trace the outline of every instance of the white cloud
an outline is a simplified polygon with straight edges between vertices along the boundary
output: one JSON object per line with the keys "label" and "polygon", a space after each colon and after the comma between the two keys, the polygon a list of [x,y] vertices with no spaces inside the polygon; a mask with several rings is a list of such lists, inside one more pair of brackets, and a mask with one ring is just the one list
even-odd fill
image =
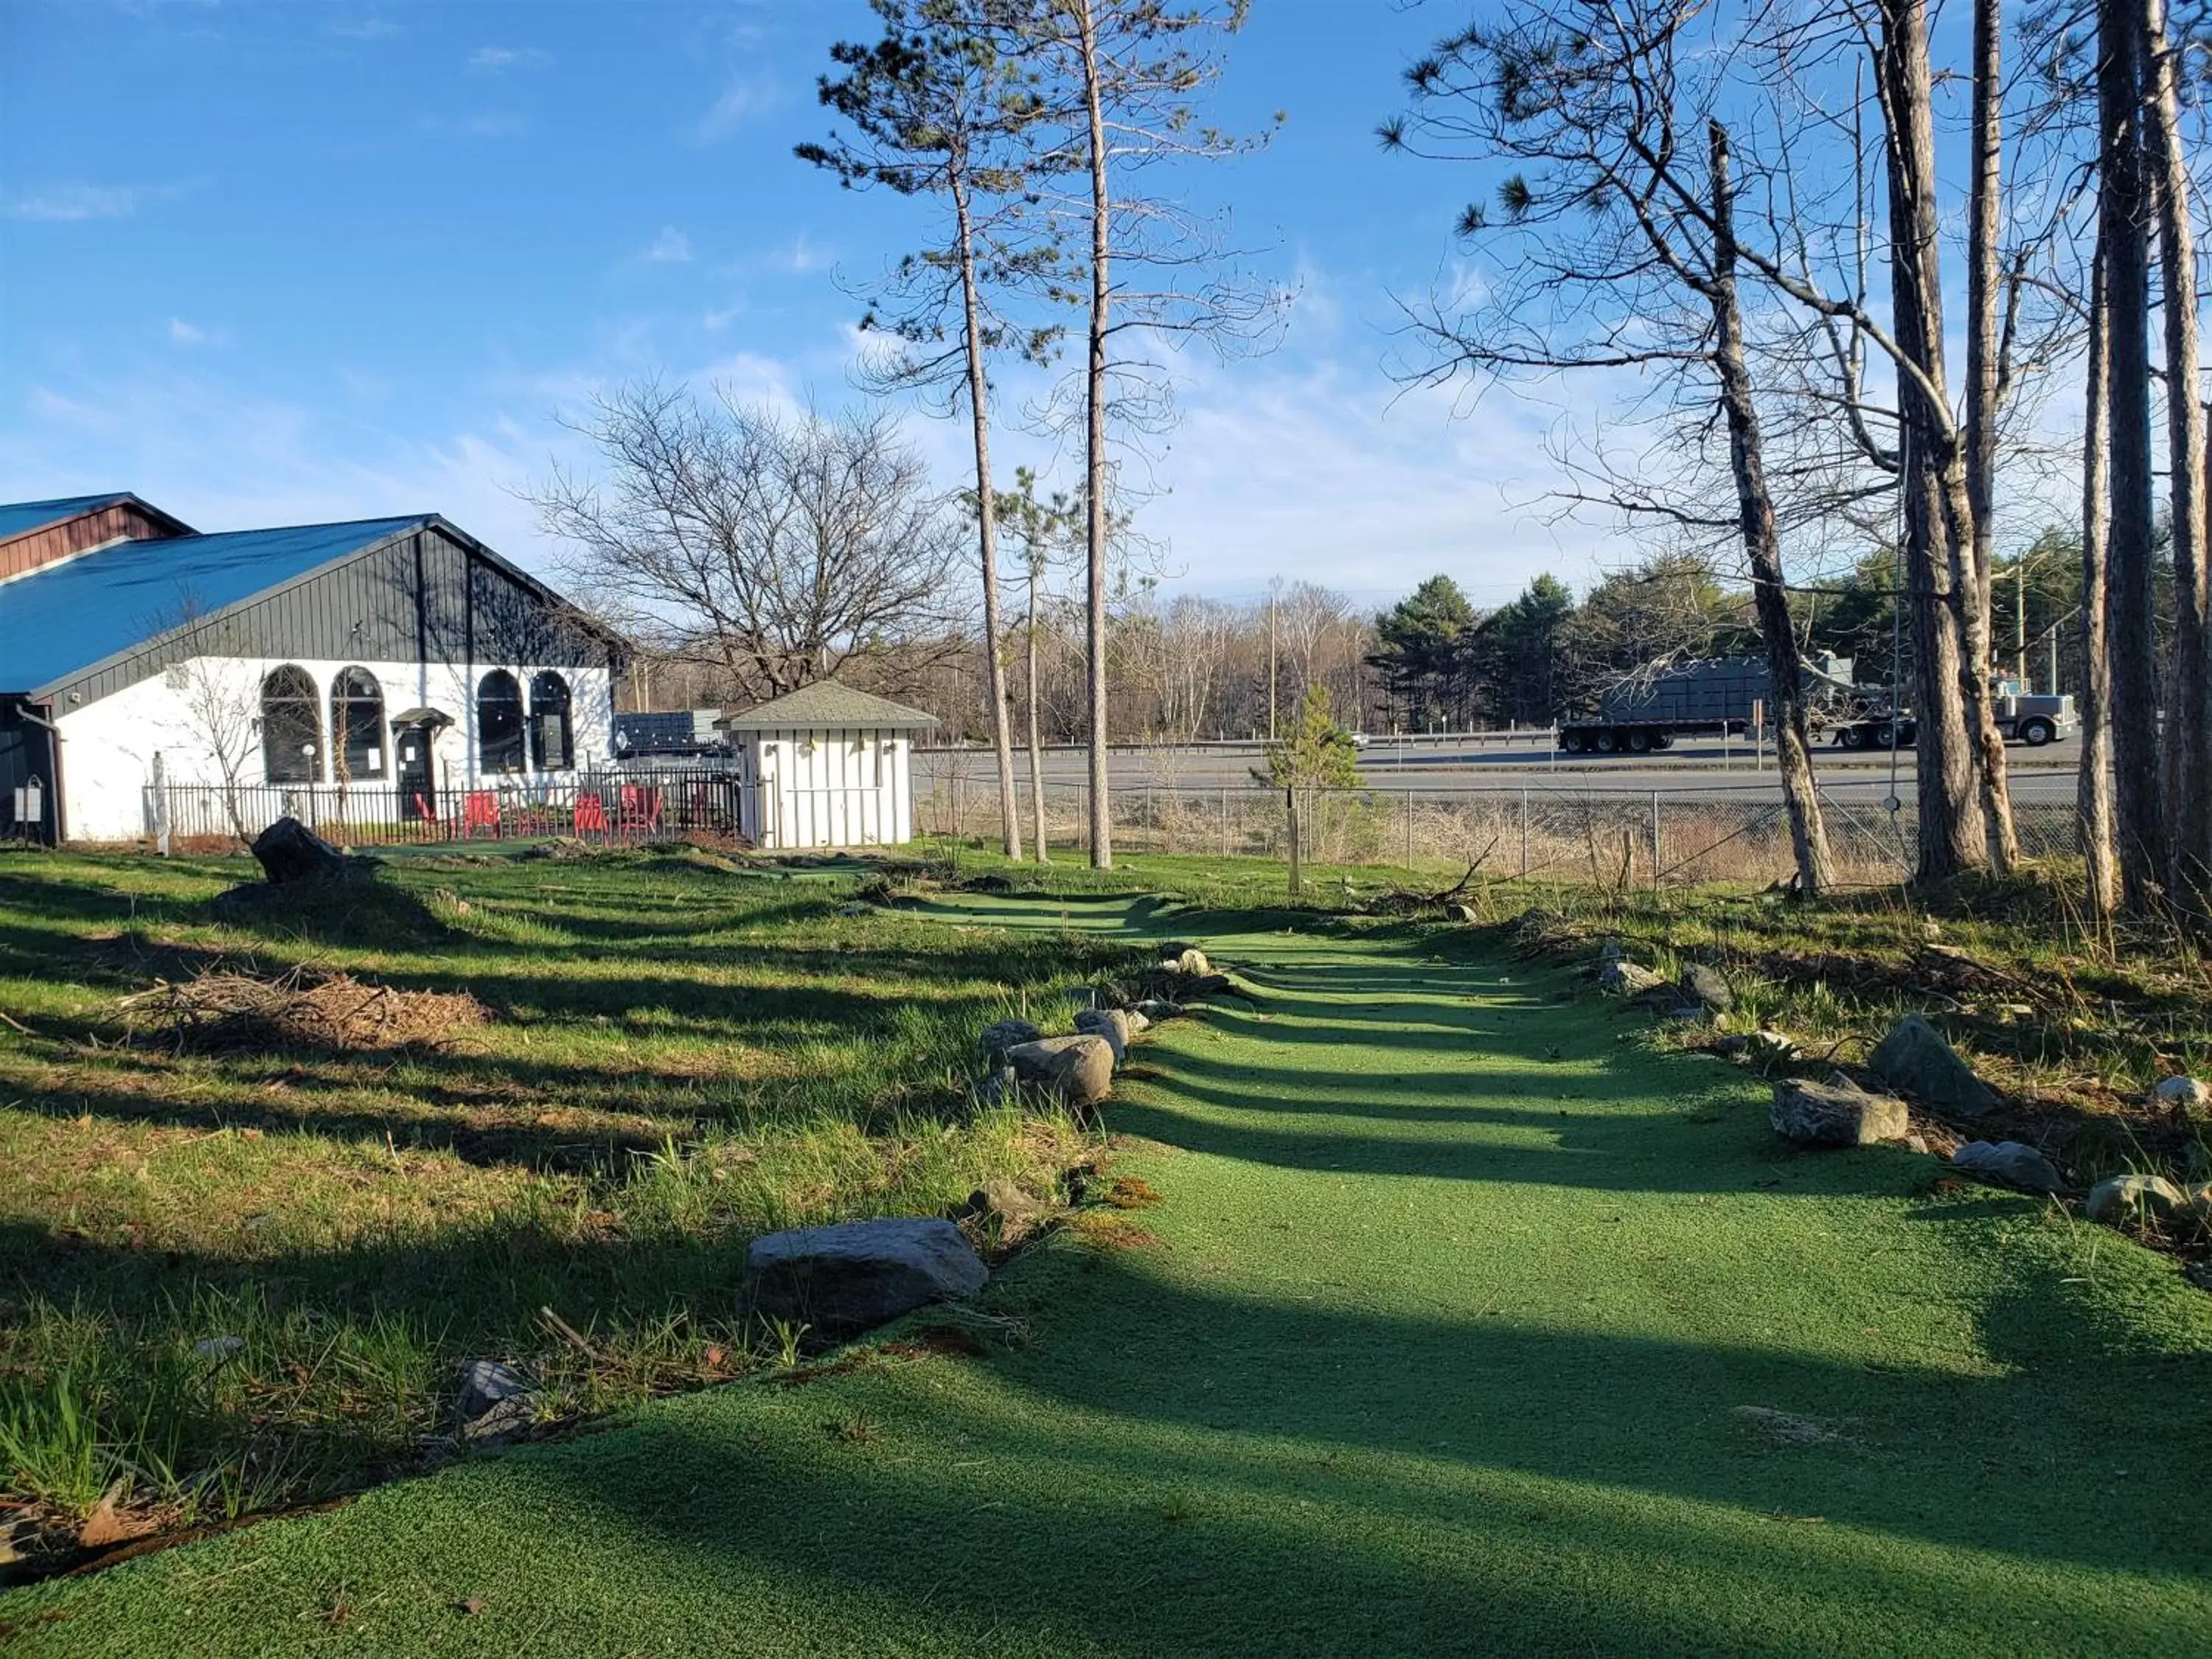
{"label": "white cloud", "polygon": [[167,337],[173,344],[185,348],[216,347],[228,344],[228,335],[222,331],[204,329],[181,318],[173,317],[167,326]]}
{"label": "white cloud", "polygon": [[694,134],[701,143],[710,143],[726,137],[741,125],[778,106],[782,96],[775,83],[758,73],[740,73],[732,76],[714,103],[696,125]]}
{"label": "white cloud", "polygon": [[126,217],[135,213],[148,192],[137,187],[100,185],[76,183],[56,185],[35,193],[11,198],[5,207],[9,216],[37,222],[65,222]]}
{"label": "white cloud", "polygon": [[325,24],[326,33],[340,38],[364,41],[371,41],[387,38],[398,33],[398,26],[386,19],[370,15],[357,19],[335,21]]}
{"label": "white cloud", "polygon": [[679,264],[690,262],[694,258],[691,245],[687,234],[674,227],[665,227],[640,258],[647,264]]}
{"label": "white cloud", "polygon": [[542,49],[534,47],[511,48],[486,46],[473,52],[467,62],[471,69],[486,73],[497,73],[510,69],[529,69],[544,67],[550,62],[550,55]]}

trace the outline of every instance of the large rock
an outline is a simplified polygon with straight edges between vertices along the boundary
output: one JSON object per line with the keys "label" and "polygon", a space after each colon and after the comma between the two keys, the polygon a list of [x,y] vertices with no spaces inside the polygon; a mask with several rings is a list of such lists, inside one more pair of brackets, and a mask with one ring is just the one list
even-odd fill
{"label": "large rock", "polygon": [[1979,1115],[1998,1104],[1996,1091],[1977,1077],[1942,1035],[1924,1018],[1915,1013],[1899,1020],[1870,1056],[1869,1066],[1893,1088],[1936,1106],[1969,1116]]}
{"label": "large rock", "polygon": [[1042,1036],[1042,1029],[1026,1019],[1007,1018],[986,1026],[981,1034],[981,1045],[988,1060],[994,1066],[1002,1062],[1007,1051],[1015,1047],[1038,1041]]}
{"label": "large rock", "polygon": [[1080,1109],[1096,1105],[1109,1096],[1115,1059],[1114,1048],[1105,1038],[1086,1032],[1021,1044],[1006,1050],[1005,1058],[1023,1081],[1051,1088],[1070,1107]]}
{"label": "large rock", "polygon": [[750,1243],[745,1257],[745,1292],[751,1309],[763,1316],[805,1324],[817,1336],[839,1337],[869,1328],[929,1303],[969,1298],[981,1290],[988,1277],[985,1266],[954,1222],[933,1217],[858,1221],[763,1236]]}
{"label": "large rock", "polygon": [[350,863],[343,854],[294,817],[287,815],[269,826],[252,843],[251,850],[270,884],[282,886],[304,882],[342,879],[349,872]]}
{"label": "large rock", "polygon": [[1120,1010],[1092,1008],[1079,1012],[1073,1021],[1077,1032],[1096,1036],[1106,1040],[1112,1048],[1115,1063],[1118,1066],[1126,1060],[1127,1048],[1135,1032],[1127,1015]]}
{"label": "large rock", "polygon": [[1874,1094],[1842,1081],[1826,1084],[1791,1079],[1775,1083],[1770,1121],[1776,1132],[1797,1144],[1813,1146],[1856,1146],[1904,1139],[1910,1130],[1905,1103],[1893,1097]]}
{"label": "large rock", "polygon": [[2168,1223],[2180,1216],[2189,1200],[2179,1186],[2161,1176],[2131,1174],[2108,1178],[2090,1188],[2083,1210],[2090,1221],[2117,1224],[2132,1219]]}
{"label": "large rock", "polygon": [[1213,973],[1211,963],[1203,951],[1195,946],[1190,946],[1179,953],[1173,964],[1176,971],[1186,975],[1202,978]]}
{"label": "large rock", "polygon": [[1611,994],[1626,997],[1638,997],[1662,989],[1668,982],[1655,971],[1624,958],[1604,961],[1600,966],[1597,979],[1600,988]]}
{"label": "large rock", "polygon": [[1994,1143],[1976,1139],[1964,1144],[1954,1152],[1950,1161],[1954,1167],[2022,1190],[2051,1194],[2063,1192],[2066,1184],[2055,1165],[2039,1150],[2012,1139]]}
{"label": "large rock", "polygon": [[1678,982],[1684,1001],[1717,1013],[1723,1012],[1732,1007],[1733,995],[1727,981],[1718,970],[1703,963],[1690,963],[1683,965]]}
{"label": "large rock", "polygon": [[1182,1005],[1169,999],[1152,997],[1141,1000],[1134,1005],[1134,1012],[1155,1023],[1183,1016],[1185,1011]]}

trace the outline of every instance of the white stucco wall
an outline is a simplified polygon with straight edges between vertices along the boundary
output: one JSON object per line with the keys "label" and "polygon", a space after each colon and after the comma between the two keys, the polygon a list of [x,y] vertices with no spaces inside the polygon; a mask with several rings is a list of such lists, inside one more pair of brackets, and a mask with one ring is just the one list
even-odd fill
{"label": "white stucco wall", "polygon": [[758,785],[746,791],[746,834],[762,848],[773,849],[828,848],[900,844],[912,839],[911,740],[908,733],[872,729],[757,731],[743,735],[743,774]]}
{"label": "white stucco wall", "polygon": [[[322,781],[331,782],[330,694],[338,674],[348,667],[366,668],[377,680],[384,696],[384,745],[380,775],[350,779],[354,793],[392,788],[392,717],[415,708],[435,708],[453,720],[437,738],[434,754],[441,789],[479,783],[475,688],[483,674],[501,667],[516,676],[527,707],[531,681],[545,665],[486,663],[474,665],[289,659],[197,658],[77,709],[57,708],[66,834],[71,840],[130,840],[148,834],[145,790],[153,781],[156,752],[170,784],[220,785],[225,781],[215,732],[228,732],[246,755],[237,781],[257,787],[265,783],[259,728],[260,687],[268,672],[287,664],[304,669],[318,684],[322,736],[318,766]],[[574,765],[586,768],[612,754],[613,678],[606,667],[556,667],[569,688],[571,744]],[[498,781],[516,781],[519,775],[501,774]]]}

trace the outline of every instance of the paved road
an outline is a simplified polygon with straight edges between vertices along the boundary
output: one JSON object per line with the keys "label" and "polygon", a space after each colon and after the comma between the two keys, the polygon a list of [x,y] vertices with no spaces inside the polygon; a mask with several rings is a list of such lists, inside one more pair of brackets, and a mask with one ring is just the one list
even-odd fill
{"label": "paved road", "polygon": [[[1372,788],[1444,792],[1538,787],[1575,792],[1768,793],[1775,787],[1771,753],[1756,761],[1745,742],[1682,744],[1662,757],[1554,757],[1542,738],[1509,742],[1461,740],[1401,742],[1377,739],[1361,752],[1362,777]],[[1248,786],[1264,760],[1257,744],[1209,744],[1193,748],[1136,747],[1114,751],[1111,768],[1119,784],[1200,790]],[[2077,745],[2069,741],[2036,750],[2011,747],[2014,798],[2024,802],[2063,803],[2074,798]],[[1816,758],[1825,789],[1836,799],[1880,803],[1890,792],[1890,757],[1822,749]],[[917,786],[926,791],[933,779],[987,787],[993,766],[988,750],[916,751]],[[1045,753],[1045,774],[1050,788],[1073,787],[1087,775],[1087,759],[1081,749],[1054,748]],[[1899,793],[1911,800],[1915,771],[1911,754],[1898,757]]]}

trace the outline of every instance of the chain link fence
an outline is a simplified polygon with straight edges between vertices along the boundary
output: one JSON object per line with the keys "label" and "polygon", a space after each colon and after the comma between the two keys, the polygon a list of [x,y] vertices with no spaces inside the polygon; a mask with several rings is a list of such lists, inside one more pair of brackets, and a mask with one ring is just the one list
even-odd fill
{"label": "chain link fence", "polygon": [[[1788,878],[1795,869],[1786,813],[1777,795],[1700,791],[1693,786],[1647,793],[1529,785],[1442,788],[1366,788],[1314,792],[1299,807],[1303,857],[1312,863],[1461,870],[1477,862],[1492,876],[1610,887],[1718,882],[1764,884]],[[1201,855],[1285,857],[1289,817],[1283,792],[1263,786],[1160,785],[1133,781],[1115,786],[1110,816],[1115,850]],[[1893,814],[1880,803],[1823,795],[1825,822],[1843,883],[1883,885],[1906,878],[1912,870],[1917,814],[1909,799]],[[918,831],[994,838],[999,829],[995,783],[951,774],[915,781]],[[2015,817],[2024,851],[2031,857],[2072,854],[2079,849],[2071,802],[2015,802]],[[1052,781],[1046,787],[1046,824],[1052,845],[1081,851],[1088,840],[1088,784]],[[1024,836],[1031,829],[1026,781],[1020,793]]]}

